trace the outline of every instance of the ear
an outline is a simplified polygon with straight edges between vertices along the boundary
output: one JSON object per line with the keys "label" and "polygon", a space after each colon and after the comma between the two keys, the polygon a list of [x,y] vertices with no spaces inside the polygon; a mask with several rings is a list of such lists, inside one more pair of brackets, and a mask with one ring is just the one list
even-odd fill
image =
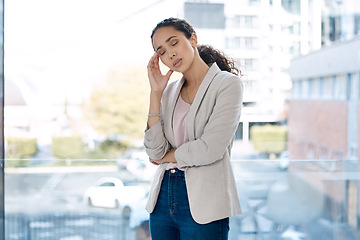
{"label": "ear", "polygon": [[194,47],[195,48],[197,44],[197,35],[194,33],[193,32],[190,38],[190,40],[192,47]]}

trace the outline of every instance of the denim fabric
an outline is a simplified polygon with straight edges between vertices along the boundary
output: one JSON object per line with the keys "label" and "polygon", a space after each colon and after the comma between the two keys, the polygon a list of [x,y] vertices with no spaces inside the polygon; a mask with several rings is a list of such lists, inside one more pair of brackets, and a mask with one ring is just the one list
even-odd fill
{"label": "denim fabric", "polygon": [[170,169],[166,171],[162,182],[161,188],[154,211],[150,215],[150,229],[152,240],[179,240],[177,239],[186,240],[224,240],[228,239],[229,225],[229,218],[227,218],[206,224],[199,224],[195,222],[191,215],[189,205],[186,187],[184,172],[177,169],[173,174]]}

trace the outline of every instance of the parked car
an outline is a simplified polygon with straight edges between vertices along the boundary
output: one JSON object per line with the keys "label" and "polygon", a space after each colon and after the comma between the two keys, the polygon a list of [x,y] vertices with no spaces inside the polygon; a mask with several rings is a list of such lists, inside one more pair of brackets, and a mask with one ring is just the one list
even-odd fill
{"label": "parked car", "polygon": [[129,215],[130,219],[129,220],[129,224],[130,228],[135,228],[142,225],[145,222],[149,221],[149,214],[145,209],[149,193],[149,191],[146,191],[146,192],[142,197],[135,201],[129,202],[129,204],[125,206],[124,207],[129,210]]}
{"label": "parked car", "polygon": [[133,182],[124,182],[120,179],[115,177],[105,177],[98,180],[94,185],[89,187],[85,192],[83,196],[83,201],[89,206],[109,208],[115,208],[119,209],[125,215],[129,215],[129,209],[125,206],[129,206],[130,203],[138,200],[143,197],[145,191],[144,187],[137,184]]}
{"label": "parked car", "polygon": [[118,160],[118,167],[121,169],[125,169],[129,172],[133,174],[137,179],[145,181],[151,181],[157,169],[157,166],[149,162],[149,158],[147,154],[144,149],[130,149],[123,155],[125,156]]}

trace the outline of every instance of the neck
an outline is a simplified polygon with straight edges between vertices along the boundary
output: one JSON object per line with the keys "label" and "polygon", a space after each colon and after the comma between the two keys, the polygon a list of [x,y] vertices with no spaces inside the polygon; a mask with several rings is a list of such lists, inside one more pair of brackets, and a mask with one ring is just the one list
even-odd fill
{"label": "neck", "polygon": [[191,66],[187,71],[183,73],[183,75],[186,80],[188,86],[195,86],[200,84],[209,70],[209,66],[198,56],[200,55],[195,55],[194,60]]}

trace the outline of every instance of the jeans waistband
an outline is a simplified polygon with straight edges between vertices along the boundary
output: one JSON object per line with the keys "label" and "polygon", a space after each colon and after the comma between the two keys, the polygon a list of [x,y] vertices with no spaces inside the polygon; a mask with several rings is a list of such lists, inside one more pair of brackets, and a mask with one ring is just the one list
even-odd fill
{"label": "jeans waistband", "polygon": [[176,168],[172,169],[166,170],[166,175],[170,176],[170,177],[174,176],[178,176],[183,177],[184,175],[184,171],[179,170],[178,168]]}

